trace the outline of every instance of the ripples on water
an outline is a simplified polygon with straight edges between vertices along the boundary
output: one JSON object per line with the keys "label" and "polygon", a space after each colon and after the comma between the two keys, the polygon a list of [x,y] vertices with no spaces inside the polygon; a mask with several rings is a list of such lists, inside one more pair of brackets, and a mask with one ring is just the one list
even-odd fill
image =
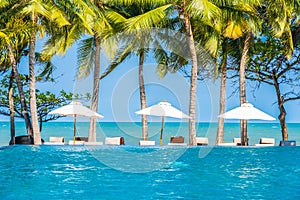
{"label": "ripples on water", "polygon": [[[248,199],[300,199],[300,147],[239,148],[221,147],[172,148],[164,147],[143,148],[126,146],[122,147],[110,147],[104,146],[87,148],[83,146],[42,146],[38,147],[32,146],[17,146],[0,149],[0,170],[1,174],[0,199],[142,199]],[[199,157],[201,148],[211,151],[205,156]]]}

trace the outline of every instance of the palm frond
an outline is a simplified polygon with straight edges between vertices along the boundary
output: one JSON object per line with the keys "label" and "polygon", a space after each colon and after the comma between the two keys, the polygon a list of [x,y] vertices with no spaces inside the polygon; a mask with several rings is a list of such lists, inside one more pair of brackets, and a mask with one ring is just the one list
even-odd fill
{"label": "palm frond", "polygon": [[212,3],[208,0],[191,0],[189,4],[187,6],[186,10],[192,18],[193,17],[197,17],[201,16],[203,19],[203,21],[207,21],[207,24],[211,23],[211,25],[215,24],[215,21],[217,21],[220,19],[221,15],[221,10],[216,5]]}
{"label": "palm frond", "polygon": [[96,52],[94,42],[95,44],[94,38],[87,38],[89,39],[82,40],[78,45],[77,56],[78,56],[77,60],[78,64],[77,75],[77,79],[80,79],[85,77],[89,75],[92,70],[94,65],[95,55]]}
{"label": "palm frond", "polygon": [[125,59],[129,59],[135,48],[134,47],[134,43],[127,43],[122,47],[118,47],[119,51],[116,53],[115,58],[114,57],[111,65],[110,63],[110,65],[101,76],[100,79],[102,79],[112,72],[115,68],[119,66]]}
{"label": "palm frond", "polygon": [[3,7],[7,6],[9,3],[7,0],[1,0],[0,3],[0,8]]}
{"label": "palm frond", "polygon": [[223,33],[224,37],[235,39],[236,39],[242,36],[245,30],[245,26],[244,24],[246,23],[239,23],[235,21],[231,20],[228,20]]}
{"label": "palm frond", "polygon": [[50,60],[44,60],[41,55],[41,53],[36,52],[35,54],[35,58],[36,64],[38,64],[40,66],[39,71],[37,76],[39,80],[44,80],[46,81],[51,79],[52,72],[57,68]]}
{"label": "palm frond", "polygon": [[137,0],[139,1],[135,0],[106,0],[105,2],[108,4],[119,5],[130,6],[134,4],[138,4],[140,6],[162,6],[167,4],[171,2],[170,0]]}
{"label": "palm frond", "polygon": [[154,27],[162,21],[167,15],[168,9],[172,7],[174,5],[170,4],[167,4],[167,5],[156,8],[148,12],[142,14],[135,17],[133,17],[127,20],[126,26],[126,30],[131,31],[133,31],[139,29],[145,29],[149,28]]}

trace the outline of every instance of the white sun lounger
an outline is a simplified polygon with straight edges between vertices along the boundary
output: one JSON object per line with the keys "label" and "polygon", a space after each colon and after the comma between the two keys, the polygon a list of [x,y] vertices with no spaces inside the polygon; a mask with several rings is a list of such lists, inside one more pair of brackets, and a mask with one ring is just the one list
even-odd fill
{"label": "white sun lounger", "polygon": [[154,146],[155,145],[155,141],[151,141],[147,140],[149,141],[142,140],[140,142],[139,140],[139,145],[142,146]]}
{"label": "white sun lounger", "polygon": [[234,138],[233,140],[233,144],[234,143],[237,145],[241,145],[241,138]]}
{"label": "white sun lounger", "polygon": [[217,146],[237,146],[237,144],[233,142],[225,142],[221,143],[218,143]]}
{"label": "white sun lounger", "polygon": [[126,144],[124,142],[124,138],[122,137],[106,137],[105,140],[105,144],[108,145],[122,145]]}
{"label": "white sun lounger", "polygon": [[168,143],[168,145],[173,146],[187,146],[187,143]]}
{"label": "white sun lounger", "polygon": [[200,146],[204,145],[208,145],[208,138],[206,137],[196,137],[196,141],[197,145],[201,145]]}
{"label": "white sun lounger", "polygon": [[44,145],[64,145],[64,137],[49,137],[49,142],[44,142]]}
{"label": "white sun lounger", "polygon": [[234,137],[233,142],[225,142],[217,144],[217,146],[236,146],[241,143],[241,139],[239,138],[235,138]]}
{"label": "white sun lounger", "polygon": [[275,146],[275,139],[273,138],[260,138],[260,143],[258,144],[253,145],[255,146]]}
{"label": "white sun lounger", "polygon": [[103,145],[103,142],[84,142],[84,145],[93,146],[99,145]]}
{"label": "white sun lounger", "polygon": [[73,140],[69,140],[68,144],[71,145],[84,145],[85,142],[83,141],[75,141],[75,144]]}

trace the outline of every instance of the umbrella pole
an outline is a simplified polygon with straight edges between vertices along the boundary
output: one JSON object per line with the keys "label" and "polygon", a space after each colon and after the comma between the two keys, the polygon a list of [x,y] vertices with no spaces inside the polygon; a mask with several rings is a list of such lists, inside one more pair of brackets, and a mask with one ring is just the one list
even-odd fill
{"label": "umbrella pole", "polygon": [[76,134],[76,113],[74,116],[74,135],[73,142],[75,146]]}
{"label": "umbrella pole", "polygon": [[160,141],[160,146],[162,146],[162,137],[164,126],[164,116],[162,116],[162,121],[161,128]]}

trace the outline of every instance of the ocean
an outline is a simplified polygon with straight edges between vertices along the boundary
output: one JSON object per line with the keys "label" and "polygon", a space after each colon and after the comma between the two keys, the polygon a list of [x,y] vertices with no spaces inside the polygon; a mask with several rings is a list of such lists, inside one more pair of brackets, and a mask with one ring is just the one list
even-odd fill
{"label": "ocean", "polygon": [[[198,123],[197,136],[207,136],[211,145],[207,146],[187,147],[158,146],[150,147],[141,147],[137,145],[140,138],[140,123],[99,123],[97,140],[102,142],[105,136],[124,136],[126,145],[122,146],[74,146],[70,145],[56,146],[36,146],[24,145],[6,146],[9,139],[9,126],[8,122],[2,122],[0,130],[2,147],[0,149],[0,199],[300,199],[300,147],[252,147],[219,147],[213,146],[215,137],[216,124]],[[254,123],[249,125],[249,134],[250,144],[258,142],[260,137],[272,137],[276,139],[276,146],[281,138],[280,128],[278,124],[268,124]],[[71,141],[73,133],[73,123],[67,122],[47,123],[43,126],[42,136],[47,142],[48,136],[62,136]],[[166,123],[163,144],[168,143],[171,135],[181,135],[187,138],[188,124],[172,123]],[[225,141],[231,141],[233,137],[239,137],[239,124],[230,123],[225,126]],[[152,123],[149,130],[150,138],[158,142],[159,137],[160,123]],[[300,139],[297,135],[300,124],[289,124],[289,136],[299,144]],[[78,123],[78,135],[87,136],[88,123]],[[21,123],[17,125],[17,134],[25,134]]]}
{"label": "ocean", "polygon": [[[98,122],[97,127],[97,141],[104,141],[106,137],[112,137],[117,136],[124,137],[125,141],[125,144],[132,146],[137,146],[142,137],[141,123],[137,122]],[[248,123],[248,132],[249,144],[252,145],[258,143],[261,137],[267,137],[275,138],[276,145],[278,145],[282,137],[279,123]],[[49,122],[43,124],[41,135],[45,141],[49,141],[49,136],[60,136],[65,138],[65,141],[73,140],[73,122]],[[185,138],[185,142],[188,142],[188,134],[189,132],[188,123],[172,122],[167,122],[164,127],[163,138],[163,144],[167,144],[170,140],[170,136],[182,136]],[[197,137],[208,137],[210,146],[215,144],[217,128],[217,123],[206,123],[202,122],[196,124],[197,128]],[[232,142],[233,138],[240,137],[240,132],[239,123],[225,123],[224,140],[226,142]],[[10,139],[10,131],[9,122],[0,122],[0,145],[3,146],[8,144]],[[149,125],[149,140],[155,140],[158,145],[161,127],[161,122],[151,122]],[[300,123],[288,123],[289,139],[294,140],[300,145]],[[89,122],[77,122],[77,136],[88,137]],[[16,135],[25,135],[26,133],[25,124],[22,122],[16,122]]]}

